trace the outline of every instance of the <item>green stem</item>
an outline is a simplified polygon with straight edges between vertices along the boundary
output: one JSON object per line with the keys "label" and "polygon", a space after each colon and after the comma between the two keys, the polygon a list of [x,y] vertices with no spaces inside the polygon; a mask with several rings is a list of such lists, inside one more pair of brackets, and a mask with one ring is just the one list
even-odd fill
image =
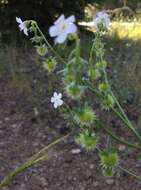
{"label": "green stem", "polygon": [[[126,125],[135,135],[139,140],[141,143],[141,137],[133,126],[131,122],[129,120],[124,111],[119,102],[113,93],[110,87],[110,92],[114,99],[116,103],[116,104],[118,107],[121,113],[121,114],[116,110],[113,108],[112,109],[115,114],[116,112],[116,114]],[[104,68],[104,72],[103,70],[104,74],[105,80],[108,85],[109,83],[109,87],[110,86],[107,76],[107,74]]]}
{"label": "green stem", "polygon": [[121,119],[124,123],[135,135],[139,140],[140,141],[141,141],[141,137],[132,125],[131,123],[130,125],[129,121],[128,123],[126,119],[125,121],[125,118],[113,107],[111,108],[114,113]]}
{"label": "green stem", "polygon": [[[141,137],[136,130],[132,125],[130,121],[129,123],[129,119],[128,122],[126,118],[122,116],[123,114],[122,115],[113,107],[111,107],[112,111],[118,116],[118,119],[119,117],[121,121],[122,120],[125,125],[132,131],[139,140],[140,141],[141,141]],[[87,84],[89,89],[94,93],[96,94],[97,98],[100,98],[101,97],[99,93],[96,89],[92,88],[89,83],[85,81],[85,84]],[[123,110],[122,107],[121,109]]]}
{"label": "green stem", "polygon": [[53,54],[54,52],[54,55],[58,57],[58,58],[61,62],[66,64],[66,60],[65,62],[64,60],[54,49],[47,40],[43,33],[40,29],[36,21],[32,21],[36,24],[35,25],[43,39],[52,52]]}
{"label": "green stem", "polygon": [[119,109],[124,117],[130,126],[131,125],[132,125],[125,113],[119,102],[111,90],[111,93]]}
{"label": "green stem", "polygon": [[112,138],[120,143],[127,145],[129,147],[134,148],[138,150],[141,150],[141,147],[137,145],[130,143],[129,142],[122,139],[121,139],[110,130],[105,127],[98,121],[97,120],[98,125],[105,130],[106,133],[112,137]]}
{"label": "green stem", "polygon": [[66,138],[72,134],[70,133],[56,140],[52,143],[48,145],[32,156],[29,160],[31,161],[36,159],[43,154],[45,153],[43,152],[47,152],[46,151],[54,146]]}
{"label": "green stem", "polygon": [[92,68],[92,66],[93,54],[95,46],[95,40],[94,40],[91,48],[89,57],[89,61],[88,61],[90,65],[90,68]]}
{"label": "green stem", "polygon": [[24,164],[20,167],[16,169],[12,172],[10,173],[1,181],[0,186],[1,187],[3,187],[9,185],[10,183],[15,177],[29,168],[42,161],[47,159],[47,155],[45,156],[43,156],[39,158],[38,159],[31,162],[32,161],[29,161]]}
{"label": "green stem", "polygon": [[118,168],[121,170],[134,177],[138,180],[141,181],[141,177],[136,175],[136,174],[126,169],[119,165]]}
{"label": "green stem", "polygon": [[26,162],[24,164],[13,171],[11,172],[6,176],[4,178],[0,183],[0,187],[3,187],[9,185],[10,182],[18,175],[23,172],[27,169],[42,161],[47,159],[48,157],[46,151],[50,148],[54,146],[69,136],[71,134],[68,134],[58,139],[52,143],[48,145],[42,149],[37,153],[35,154]]}
{"label": "green stem", "polygon": [[77,36],[76,41],[76,56],[75,54],[76,58],[75,72],[76,78],[76,83],[78,83],[79,84],[81,80],[80,69],[81,71],[81,67],[80,52],[80,40]]}

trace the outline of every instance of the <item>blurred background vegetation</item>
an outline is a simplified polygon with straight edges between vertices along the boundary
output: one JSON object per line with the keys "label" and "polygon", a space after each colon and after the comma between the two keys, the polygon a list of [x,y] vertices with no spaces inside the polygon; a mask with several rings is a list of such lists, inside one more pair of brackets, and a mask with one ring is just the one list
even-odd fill
{"label": "blurred background vegetation", "polygon": [[[47,36],[48,32],[48,28],[59,15],[63,13],[67,16],[74,14],[79,22],[84,21],[91,21],[98,10],[108,10],[111,15],[113,22],[109,35],[105,37],[106,47],[106,55],[109,62],[109,73],[113,86],[124,103],[130,102],[140,102],[137,106],[141,108],[141,63],[141,55],[140,51],[141,47],[141,0],[67,0],[0,0],[0,44],[1,48],[0,57],[0,76],[6,76],[6,73],[10,73],[7,76],[11,77],[10,83],[21,89],[27,89],[28,93],[33,90],[33,81],[38,79],[41,81],[36,83],[36,87],[33,94],[35,101],[39,103],[39,100],[42,95],[46,96],[46,92],[41,92],[46,87],[46,83],[48,78],[44,81],[42,74],[43,71],[40,69],[39,64],[32,64],[33,69],[31,69],[31,61],[40,62],[35,52],[30,45],[30,50],[26,51],[27,45],[29,49],[29,44],[24,35],[20,32],[15,19],[16,16],[20,17],[24,20],[29,19],[33,19],[37,21]],[[89,51],[93,36],[92,31],[87,33],[84,26],[84,30],[81,31],[82,40],[82,48],[83,56],[85,57]],[[42,79],[39,79],[38,75],[42,76]],[[37,71],[36,75],[32,70]],[[69,51],[69,46],[66,50]],[[52,81],[50,85],[52,87]]]}
{"label": "blurred background vegetation", "polygon": [[78,20],[82,20],[87,17],[89,18],[93,16],[97,10],[97,8],[100,9],[114,9],[118,7],[128,6],[132,9],[135,14],[135,15],[139,14],[141,8],[141,4],[140,0],[73,0],[69,1],[63,0],[19,0],[21,1],[13,0],[0,0],[0,21],[1,25],[0,30],[3,34],[12,35],[12,39],[15,33],[11,33],[11,31],[15,31],[15,29],[17,29],[15,21],[15,17],[18,16],[22,18],[23,20],[28,19],[34,19],[40,22],[40,25],[46,29],[50,26],[55,18],[59,15],[63,13],[67,16],[73,14],[77,17]]}

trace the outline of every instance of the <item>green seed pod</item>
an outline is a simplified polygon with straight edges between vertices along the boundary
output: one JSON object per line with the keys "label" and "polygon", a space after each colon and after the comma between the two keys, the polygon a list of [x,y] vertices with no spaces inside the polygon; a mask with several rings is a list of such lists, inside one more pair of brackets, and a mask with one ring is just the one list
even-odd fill
{"label": "green seed pod", "polygon": [[103,60],[104,61],[98,62],[96,64],[96,68],[100,70],[102,70],[106,68],[107,66],[107,62]]}
{"label": "green seed pod", "polygon": [[47,52],[47,48],[45,44],[41,46],[37,46],[37,53],[41,56],[45,56]]}
{"label": "green seed pod", "polygon": [[47,70],[48,70],[49,73],[54,71],[56,68],[57,63],[55,59],[56,58],[47,58],[43,63],[43,67]]}
{"label": "green seed pod", "polygon": [[96,118],[96,116],[94,112],[91,107],[87,106],[85,106],[79,110],[75,113],[75,118],[76,122],[82,126],[89,126],[93,123]]}
{"label": "green seed pod", "polygon": [[100,78],[101,75],[98,69],[92,68],[88,70],[88,75],[91,79],[95,80],[99,78]]}
{"label": "green seed pod", "polygon": [[114,168],[110,167],[106,167],[108,168],[102,168],[103,175],[106,177],[112,177],[114,174]]}
{"label": "green seed pod", "polygon": [[74,82],[72,82],[66,86],[66,91],[68,95],[69,96],[73,99],[77,99],[81,98],[82,94],[83,95],[85,88],[84,86],[79,85]]}
{"label": "green seed pod", "polygon": [[66,68],[64,71],[63,76],[64,74],[64,79],[63,77],[64,81],[65,84],[70,84],[72,82],[76,80],[76,75],[75,77],[74,73],[71,68]]}
{"label": "green seed pod", "polygon": [[68,35],[68,38],[70,41],[75,40],[78,38],[77,33],[72,33]]}
{"label": "green seed pod", "polygon": [[103,174],[106,176],[113,176],[114,170],[115,168],[118,164],[118,156],[117,152],[113,149],[105,149],[105,150],[99,153],[100,158],[101,162],[101,165],[103,170]]}
{"label": "green seed pod", "polygon": [[108,93],[107,92],[109,89],[109,85],[106,83],[101,83],[100,85],[99,83],[99,88],[100,92],[104,93]]}
{"label": "green seed pod", "polygon": [[104,109],[108,110],[113,107],[115,103],[113,98],[111,94],[109,94],[104,98],[103,103],[103,105],[102,105]]}
{"label": "green seed pod", "polygon": [[87,130],[80,132],[79,134],[75,139],[76,143],[77,143],[83,147],[88,151],[91,151],[95,149],[97,145],[97,138],[94,132],[90,132],[87,128]]}

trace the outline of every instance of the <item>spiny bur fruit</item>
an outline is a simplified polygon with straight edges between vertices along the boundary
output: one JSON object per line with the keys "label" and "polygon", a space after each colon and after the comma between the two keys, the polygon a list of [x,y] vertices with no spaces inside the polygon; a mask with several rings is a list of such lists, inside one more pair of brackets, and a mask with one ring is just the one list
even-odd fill
{"label": "spiny bur fruit", "polygon": [[101,75],[99,70],[94,68],[90,68],[88,71],[88,75],[92,80],[96,80],[96,79],[100,78]]}
{"label": "spiny bur fruit", "polygon": [[77,79],[76,78],[76,77],[74,73],[71,69],[67,68],[64,70],[63,76],[64,74],[63,80],[65,84],[69,84]]}
{"label": "spiny bur fruit", "polygon": [[102,102],[102,105],[103,109],[109,110],[110,108],[114,107],[115,102],[111,94],[109,94],[105,96]]}
{"label": "spiny bur fruit", "polygon": [[107,92],[109,89],[109,85],[108,84],[104,82],[104,83],[99,84],[99,88],[100,92],[104,93],[108,93]]}
{"label": "spiny bur fruit", "polygon": [[100,70],[102,70],[106,68],[107,66],[107,62],[103,60],[104,61],[97,62],[96,64],[96,68]]}
{"label": "spiny bur fruit", "polygon": [[93,123],[96,118],[96,116],[93,110],[90,106],[85,106],[81,108],[77,111],[76,110],[75,117],[76,122],[82,126],[89,126]]}
{"label": "spiny bur fruit", "polygon": [[56,68],[57,63],[55,59],[56,58],[47,58],[43,63],[43,67],[47,70],[48,70],[49,73],[53,72]]}
{"label": "spiny bur fruit", "polygon": [[111,149],[107,149],[103,150],[103,151],[99,153],[101,164],[100,164],[102,167],[102,169],[104,176],[110,177],[113,176],[115,168],[118,164],[118,155],[116,151],[117,150]]}
{"label": "spiny bur fruit", "polygon": [[87,129],[85,130],[80,132],[79,134],[75,139],[76,143],[80,145],[86,149],[87,151],[91,151],[95,149],[97,145],[97,138],[95,133],[90,131]]}
{"label": "spiny bur fruit", "polygon": [[37,46],[37,53],[41,56],[45,56],[47,53],[47,48],[45,44],[44,44],[40,46]]}
{"label": "spiny bur fruit", "polygon": [[72,82],[66,86],[66,91],[69,97],[71,97],[73,99],[77,99],[81,98],[82,94],[83,95],[85,88],[84,86],[79,85],[74,82]]}

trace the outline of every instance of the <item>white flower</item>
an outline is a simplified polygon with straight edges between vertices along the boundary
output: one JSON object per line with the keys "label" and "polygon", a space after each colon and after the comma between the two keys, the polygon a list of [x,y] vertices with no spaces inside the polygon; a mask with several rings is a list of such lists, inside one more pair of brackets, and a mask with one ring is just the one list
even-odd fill
{"label": "white flower", "polygon": [[17,23],[19,23],[19,26],[20,30],[24,32],[24,34],[28,36],[28,31],[27,33],[28,30],[26,26],[25,22],[22,21],[21,18],[17,17],[16,18]]}
{"label": "white flower", "polygon": [[107,29],[108,28],[110,24],[110,20],[109,16],[106,12],[102,11],[103,12],[100,12],[97,14],[95,19],[94,20],[94,25],[97,29],[99,25],[102,24],[103,24],[103,26]]}
{"label": "white flower", "polygon": [[52,98],[51,96],[51,103],[55,104],[54,105],[54,107],[55,109],[63,104],[63,100],[61,100],[62,96],[62,94],[61,93],[57,94],[55,91]]}
{"label": "white flower", "polygon": [[64,17],[64,15],[61,15],[54,23],[54,25],[49,28],[49,33],[51,37],[55,37],[55,41],[56,43],[60,43],[60,44],[64,42],[66,39],[68,35],[68,34],[73,33],[75,33],[77,30],[77,28],[75,24],[74,25],[75,20],[75,16],[73,16],[73,15],[67,18]]}

